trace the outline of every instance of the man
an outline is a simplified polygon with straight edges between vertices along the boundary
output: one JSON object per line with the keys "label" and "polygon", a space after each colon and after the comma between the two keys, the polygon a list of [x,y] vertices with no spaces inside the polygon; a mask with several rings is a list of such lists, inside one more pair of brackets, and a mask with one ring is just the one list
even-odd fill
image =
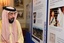
{"label": "man", "polygon": [[12,7],[6,7],[8,6],[4,7],[3,6],[2,19],[2,20],[0,24],[2,23],[2,25],[0,25],[0,28],[1,32],[0,32],[1,34],[1,38],[0,43],[23,43],[23,41],[24,41],[22,32],[21,27],[18,21],[17,19],[16,21],[17,13],[16,9]]}

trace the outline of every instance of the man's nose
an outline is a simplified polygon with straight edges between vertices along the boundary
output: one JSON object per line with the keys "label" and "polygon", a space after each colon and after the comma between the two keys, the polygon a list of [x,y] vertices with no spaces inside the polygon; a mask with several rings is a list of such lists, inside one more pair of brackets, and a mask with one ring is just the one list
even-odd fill
{"label": "man's nose", "polygon": [[11,16],[15,17],[15,14],[14,14]]}

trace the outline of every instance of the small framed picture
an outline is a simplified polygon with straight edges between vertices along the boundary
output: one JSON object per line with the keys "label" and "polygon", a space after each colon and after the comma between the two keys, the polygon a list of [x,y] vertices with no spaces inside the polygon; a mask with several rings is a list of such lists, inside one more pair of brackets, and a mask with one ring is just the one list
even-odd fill
{"label": "small framed picture", "polygon": [[14,6],[19,8],[23,7],[23,0],[14,0]]}
{"label": "small framed picture", "polygon": [[50,34],[50,41],[51,43],[55,43],[55,34],[51,33]]}
{"label": "small framed picture", "polygon": [[17,10],[18,12],[17,19],[23,19],[24,17],[24,11],[22,10]]}

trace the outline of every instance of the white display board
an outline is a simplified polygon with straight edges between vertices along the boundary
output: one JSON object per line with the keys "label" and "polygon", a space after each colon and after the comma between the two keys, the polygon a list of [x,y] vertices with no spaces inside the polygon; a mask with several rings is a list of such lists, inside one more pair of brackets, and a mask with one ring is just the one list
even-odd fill
{"label": "white display board", "polygon": [[64,43],[64,0],[49,0],[49,7],[48,20],[48,43]]}
{"label": "white display board", "polygon": [[[33,25],[32,34],[35,39],[34,38],[33,40],[35,43],[46,43],[46,20],[47,8],[47,0],[33,0]],[[37,42],[35,41],[36,40],[34,39],[39,40]]]}

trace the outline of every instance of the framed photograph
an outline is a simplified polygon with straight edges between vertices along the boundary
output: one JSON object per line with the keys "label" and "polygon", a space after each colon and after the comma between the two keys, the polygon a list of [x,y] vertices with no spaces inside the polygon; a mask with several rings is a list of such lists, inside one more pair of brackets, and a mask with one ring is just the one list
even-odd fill
{"label": "framed photograph", "polygon": [[21,7],[19,8],[23,7],[23,0],[14,0],[14,6],[17,7]]}
{"label": "framed photograph", "polygon": [[33,36],[38,39],[41,40],[43,40],[43,35],[42,37],[43,33],[43,30],[39,29],[41,28],[33,27]]}
{"label": "framed photograph", "polygon": [[22,10],[17,10],[18,12],[17,19],[23,19],[24,17],[24,11]]}
{"label": "framed photograph", "polygon": [[50,41],[51,43],[55,43],[55,34],[51,33],[50,34]]}

